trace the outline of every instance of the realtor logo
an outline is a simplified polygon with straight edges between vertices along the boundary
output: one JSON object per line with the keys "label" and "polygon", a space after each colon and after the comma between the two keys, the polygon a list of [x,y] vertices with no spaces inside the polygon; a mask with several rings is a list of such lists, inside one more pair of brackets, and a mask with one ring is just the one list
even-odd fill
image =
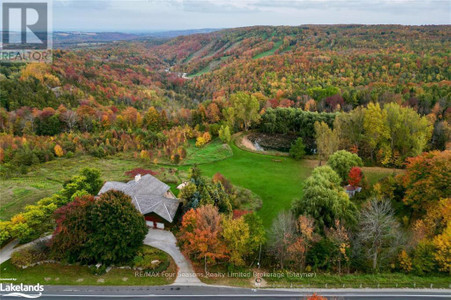
{"label": "realtor logo", "polygon": [[2,18],[1,25],[2,36],[1,53],[1,60],[15,62],[44,62],[49,61],[52,42],[52,38],[50,28],[50,20],[51,6],[49,1],[32,1],[34,0],[22,1],[11,0],[9,1],[3,1],[1,14]]}

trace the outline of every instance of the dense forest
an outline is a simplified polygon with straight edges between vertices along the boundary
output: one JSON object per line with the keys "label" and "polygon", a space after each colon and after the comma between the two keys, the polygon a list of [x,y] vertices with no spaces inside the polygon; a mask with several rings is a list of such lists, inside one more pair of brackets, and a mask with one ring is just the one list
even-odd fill
{"label": "dense forest", "polygon": [[[175,127],[188,125],[196,131],[218,135],[220,126],[228,125],[231,132],[253,127],[264,132],[288,134],[293,133],[303,138],[309,154],[316,151],[313,126],[316,121],[325,121],[332,128],[341,124],[341,133],[347,140],[341,147],[348,150],[361,146],[356,151],[369,162],[378,164],[402,166],[405,158],[426,150],[444,150],[449,139],[449,126],[451,82],[449,26],[352,26],[250,27],[177,37],[164,43],[152,39],[122,42],[71,50],[55,50],[53,64],[1,65],[0,112],[0,131],[5,133],[2,138],[0,161],[12,161],[18,149],[10,143],[23,144],[18,137],[27,137],[27,147],[38,150],[37,158],[29,158],[26,165],[30,165],[32,159],[43,161],[51,159],[51,149],[44,151],[46,136],[58,136],[58,144],[67,144],[65,151],[74,152],[78,150],[98,155],[111,154],[126,149],[144,150],[131,145],[133,139],[144,140],[144,148],[163,146],[169,134],[159,134],[161,130],[184,131]],[[379,129],[390,133],[373,132],[369,112],[365,128],[363,110],[353,110],[361,106],[366,110],[369,103],[379,104],[371,114],[385,120]],[[416,141],[397,146],[391,135],[416,132],[422,128],[420,147]],[[261,116],[238,122],[235,108],[251,105],[255,97],[257,102],[253,112]],[[395,132],[393,120],[399,119],[401,113],[406,121],[415,120],[406,132]],[[242,91],[253,97],[247,103],[235,104],[231,96]],[[172,157],[177,151],[183,156],[178,139],[168,143],[167,156]],[[74,143],[74,132],[82,132],[87,145],[76,147],[79,137]],[[282,117],[280,107],[293,109],[293,121],[286,115]],[[381,134],[380,140],[363,141],[361,136]],[[345,125],[363,129],[358,133],[346,131]],[[400,106],[389,111],[383,107],[391,103]],[[331,115],[326,120],[315,112]],[[334,124],[335,115],[341,116]],[[423,130],[431,125],[433,130]],[[119,136],[122,142],[114,142]]]}

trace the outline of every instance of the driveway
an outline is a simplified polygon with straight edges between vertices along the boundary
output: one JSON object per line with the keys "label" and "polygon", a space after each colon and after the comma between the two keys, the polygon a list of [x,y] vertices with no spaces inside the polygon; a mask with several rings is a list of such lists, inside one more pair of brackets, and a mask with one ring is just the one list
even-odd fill
{"label": "driveway", "polygon": [[18,246],[18,240],[16,239],[12,241],[3,247],[0,251],[0,264],[10,259],[13,252],[14,252],[22,248],[38,243],[42,241],[47,241],[51,238],[51,234],[37,239],[29,243]]}
{"label": "driveway", "polygon": [[0,264],[10,259],[11,258],[11,254],[17,249],[14,249],[18,243],[18,240],[13,240],[2,248],[1,247],[0,254]]}
{"label": "driveway", "polygon": [[179,285],[205,285],[197,277],[193,269],[191,264],[184,256],[179,249],[176,244],[176,239],[172,232],[164,230],[156,229],[150,229],[144,241],[144,244],[157,248],[169,254],[174,260],[178,267],[178,273],[174,284]]}

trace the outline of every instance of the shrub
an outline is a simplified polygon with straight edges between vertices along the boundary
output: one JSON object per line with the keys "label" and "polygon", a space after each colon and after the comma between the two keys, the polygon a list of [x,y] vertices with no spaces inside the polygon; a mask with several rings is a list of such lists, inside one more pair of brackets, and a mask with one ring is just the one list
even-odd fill
{"label": "shrub", "polygon": [[166,270],[169,265],[169,259],[165,256],[163,260],[163,256],[159,250],[157,249],[145,246],[141,246],[133,260],[133,266],[139,268],[146,270],[156,271],[160,272]]}
{"label": "shrub", "polygon": [[203,146],[211,141],[211,137],[210,133],[206,132],[204,132],[202,136],[197,137],[195,145],[197,147],[203,147]]}
{"label": "shrub", "polygon": [[91,274],[96,275],[102,275],[106,273],[107,266],[104,264],[103,264],[98,267],[95,265],[91,265],[89,268]]}
{"label": "shrub", "polygon": [[49,249],[44,242],[39,242],[31,246],[27,246],[12,253],[11,258],[11,263],[17,267],[25,267],[38,262],[48,259]]}
{"label": "shrub", "polygon": [[433,244],[429,242],[424,241],[419,243],[415,249],[413,254],[412,265],[414,272],[418,275],[422,275],[436,271],[436,265],[434,255],[435,248]]}
{"label": "shrub", "polygon": [[55,144],[54,151],[56,156],[58,157],[62,157],[64,154],[64,152],[61,146],[57,144],[56,146]]}
{"label": "shrub", "polygon": [[290,156],[297,160],[302,159],[305,155],[306,154],[305,150],[305,146],[302,140],[302,138],[298,138],[292,145],[289,151]]}
{"label": "shrub", "polygon": [[7,242],[11,237],[10,228],[10,226],[11,222],[7,221],[0,221],[0,246]]}
{"label": "shrub", "polygon": [[219,137],[223,142],[228,143],[231,141],[231,134],[230,129],[228,125],[222,125],[219,131]]}
{"label": "shrub", "polygon": [[212,136],[218,136],[220,128],[220,125],[216,123],[209,125],[209,131]]}
{"label": "shrub", "polygon": [[402,250],[398,256],[398,260],[399,268],[405,272],[406,273],[407,273],[411,272],[412,268],[412,261],[408,254],[405,250]]}
{"label": "shrub", "polygon": [[197,147],[202,147],[206,144],[205,139],[201,136],[199,137],[197,137],[195,145]]}

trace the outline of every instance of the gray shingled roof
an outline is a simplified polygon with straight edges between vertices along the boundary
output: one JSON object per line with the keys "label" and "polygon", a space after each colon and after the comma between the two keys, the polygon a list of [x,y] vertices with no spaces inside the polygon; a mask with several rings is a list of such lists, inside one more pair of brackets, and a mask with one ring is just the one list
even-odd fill
{"label": "gray shingled roof", "polygon": [[116,190],[121,191],[128,195],[132,198],[132,202],[139,211],[144,215],[153,212],[170,222],[172,222],[178,208],[180,201],[177,199],[166,198],[164,195],[170,188],[170,187],[156,178],[149,174],[148,174],[141,177],[138,181],[132,180],[126,183],[113,181],[105,183],[99,192],[99,195],[111,190]]}

